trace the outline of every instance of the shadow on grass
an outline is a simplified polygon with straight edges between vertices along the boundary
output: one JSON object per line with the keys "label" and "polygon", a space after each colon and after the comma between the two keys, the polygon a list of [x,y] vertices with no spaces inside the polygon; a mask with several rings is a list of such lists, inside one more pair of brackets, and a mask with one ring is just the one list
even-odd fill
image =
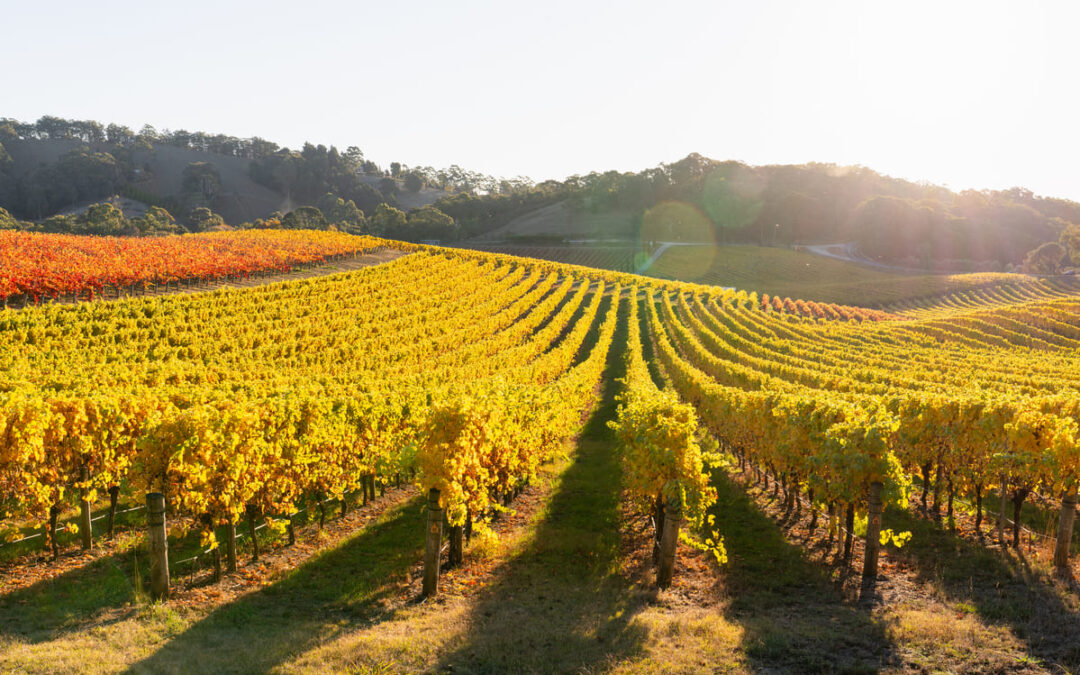
{"label": "shadow on grass", "polygon": [[1080,617],[1075,584],[1069,590],[1036,569],[1019,552],[991,549],[950,532],[931,520],[919,517],[906,510],[891,507],[885,514],[887,526],[897,530],[911,530],[913,537],[901,550],[890,552],[890,557],[912,566],[920,581],[936,586],[950,602],[962,603],[963,611],[972,611],[986,623],[1005,626],[1026,645],[1028,654],[1048,666],[1055,666],[1064,671],[1075,672],[1080,666]]}
{"label": "shadow on grass", "polygon": [[361,626],[369,623],[382,612],[380,600],[397,592],[396,583],[422,554],[422,539],[416,534],[424,529],[421,499],[415,498],[386,514],[349,541],[306,562],[272,585],[221,607],[173,638],[150,657],[132,666],[127,672],[265,672],[310,648],[314,642],[341,626]]}
{"label": "shadow on grass", "polygon": [[[130,608],[149,579],[149,561],[144,530],[145,512],[136,512],[117,522],[131,529],[118,532],[116,543],[95,538],[95,546],[116,546],[111,550],[91,559],[85,559],[74,546],[69,545],[61,552],[59,561],[43,564],[66,566],[66,571],[19,589],[0,593],[0,636],[9,636],[33,643],[52,640],[59,636],[83,630],[90,624],[100,626],[123,618],[123,612],[114,612],[109,620],[101,618],[112,610],[125,610]],[[180,539],[173,539],[169,544],[170,571],[174,587],[191,574],[191,563],[178,564],[201,550],[198,532],[192,531]],[[272,538],[268,533],[260,532],[262,546],[268,546]],[[249,539],[240,541],[242,551],[246,550]],[[218,531],[219,540],[224,540],[224,528]]]}
{"label": "shadow on grass", "polygon": [[[173,638],[153,655],[131,667],[129,672],[266,672],[291,660],[332,635],[372,625],[389,617],[380,600],[401,593],[396,583],[423,555],[423,500],[418,497],[369,526],[349,542],[301,565],[282,580],[222,607]],[[561,544],[538,556],[539,573],[543,578],[555,574],[574,576],[579,566],[567,571],[568,552],[554,534],[543,542]],[[577,543],[581,559],[614,558],[618,535],[605,545],[612,550],[597,553],[583,540]],[[617,529],[588,504],[579,507],[590,526],[615,533]],[[544,599],[562,608],[574,607],[578,598],[574,593]],[[523,582],[519,577],[497,595],[507,596],[519,591]],[[578,486],[591,486],[597,478],[590,474],[577,479]],[[600,499],[617,504],[618,484],[614,484],[614,496],[600,495]],[[582,517],[571,506],[566,517],[575,522]],[[490,633],[514,626],[502,620]],[[584,489],[587,500],[597,498],[592,490]],[[563,641],[558,634],[554,649]]]}
{"label": "shadow on grass", "polygon": [[614,436],[605,423],[614,417],[615,397],[624,369],[620,346],[626,341],[626,300],[622,300],[621,316],[605,371],[603,398],[586,423],[578,442],[572,464],[563,472],[532,539],[525,549],[495,572],[495,579],[481,592],[468,619],[469,629],[461,646],[443,658],[435,670],[473,673],[590,671],[641,653],[646,637],[645,629],[631,625],[634,615],[645,606],[642,594],[631,591],[628,581],[619,574],[621,474],[614,451]]}
{"label": "shadow on grass", "polygon": [[[149,579],[149,562],[146,552],[147,544],[141,528],[145,522],[145,511],[138,511],[119,515],[116,520],[119,530],[115,541],[107,541],[99,530],[105,527],[95,522],[95,556],[103,546],[114,548],[88,560],[73,543],[76,537],[68,533],[58,539],[62,546],[59,561],[39,563],[47,568],[56,565],[65,567],[66,571],[19,589],[0,593],[0,636],[11,636],[27,642],[41,642],[84,629],[91,622],[102,626],[101,614],[128,607],[136,600],[138,581]],[[183,541],[170,541],[170,560],[176,560],[198,549],[198,534],[190,534]],[[16,561],[8,564],[33,566],[38,563]],[[135,544],[124,543],[133,537]]]}
{"label": "shadow on grass", "polygon": [[830,568],[809,559],[805,549],[787,541],[782,527],[771,520],[734,481],[721,471],[716,471],[713,482],[718,492],[718,500],[712,511],[729,555],[729,562],[723,569],[724,583],[730,602],[725,610],[728,619],[744,627],[742,648],[752,670],[772,672],[872,672],[895,662],[895,646],[888,636],[884,623],[872,616],[869,608],[846,600],[838,586],[830,580]]}
{"label": "shadow on grass", "polygon": [[103,611],[127,606],[134,600],[135,594],[132,581],[133,557],[130,552],[125,555],[118,553],[100,558],[58,576],[0,596],[0,636],[12,636],[24,641],[39,642],[53,639],[59,635],[79,630]]}

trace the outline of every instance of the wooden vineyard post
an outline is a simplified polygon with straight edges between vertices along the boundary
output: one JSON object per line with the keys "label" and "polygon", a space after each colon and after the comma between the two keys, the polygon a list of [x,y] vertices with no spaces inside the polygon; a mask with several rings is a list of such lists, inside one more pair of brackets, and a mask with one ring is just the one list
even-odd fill
{"label": "wooden vineyard post", "polygon": [[59,551],[57,539],[57,522],[59,514],[59,506],[55,504],[50,506],[49,515],[49,520],[46,531],[49,544],[51,548],[52,560],[57,560],[59,556]]}
{"label": "wooden vineyard post", "polygon": [[258,562],[259,558],[259,548],[257,539],[256,520],[258,514],[258,510],[254,505],[248,504],[246,507],[246,512],[249,528],[249,533],[252,543],[253,548],[252,559],[253,562]]}
{"label": "wooden vineyard post", "polygon": [[1003,474],[1000,490],[1000,502],[999,515],[997,525],[997,532],[999,543],[1003,550],[1006,546],[1004,536],[1007,502],[1008,504],[1007,493],[1007,485],[1006,478]]}
{"label": "wooden vineyard post", "polygon": [[680,501],[678,497],[667,499],[664,510],[663,527],[661,536],[659,565],[657,573],[657,586],[663,590],[670,586],[673,574],[679,530],[682,518]]}
{"label": "wooden vineyard post", "polygon": [[108,515],[107,534],[109,538],[113,538],[114,532],[115,518],[117,507],[119,493],[120,489],[118,485],[113,485],[108,488],[110,499],[110,503]]}
{"label": "wooden vineyard post", "polygon": [[424,562],[423,595],[427,597],[432,597],[438,594],[440,557],[441,551],[443,510],[439,505],[440,494],[437,489],[432,488],[429,492],[429,499],[427,516],[426,541]]}
{"label": "wooden vineyard post", "polygon": [[843,552],[843,559],[846,567],[850,563],[853,553],[854,521],[855,517],[854,504],[848,503],[845,508],[845,521],[844,530],[845,530],[843,543],[844,547]]}
{"label": "wooden vineyard post", "polygon": [[658,491],[654,505],[654,516],[653,551],[652,553],[654,565],[659,565],[661,549],[661,543],[663,531],[664,515],[665,506],[662,493]]}
{"label": "wooden vineyard post", "polygon": [[1077,494],[1074,490],[1063,496],[1057,535],[1054,558],[1055,572],[1060,576],[1070,576],[1069,560],[1070,547],[1075,517],[1077,501]]}
{"label": "wooden vineyard post", "polygon": [[169,592],[169,572],[167,554],[167,537],[165,517],[165,496],[161,493],[148,493],[146,497],[147,505],[149,536],[150,577],[151,597],[156,600],[162,600],[167,599]]}
{"label": "wooden vineyard post", "polygon": [[90,550],[92,547],[92,526],[91,509],[88,494],[89,490],[85,485],[89,480],[89,473],[87,467],[84,466],[80,468],[80,482],[84,485],[81,489],[80,502],[80,515],[79,524],[82,550]]}
{"label": "wooden vineyard post", "polygon": [[237,571],[236,523],[230,518],[226,525],[226,545],[227,567],[227,572],[233,572]]}
{"label": "wooden vineyard post", "polygon": [[449,538],[449,557],[448,561],[450,565],[462,564],[463,560],[464,525],[455,525],[450,527]]}
{"label": "wooden vineyard post", "polygon": [[219,545],[213,549],[213,568],[212,581],[216,583],[220,582],[222,577],[221,551]]}
{"label": "wooden vineyard post", "polygon": [[883,483],[875,481],[869,487],[867,528],[865,538],[864,563],[862,577],[861,599],[866,600],[872,598],[874,586],[877,577],[881,526],[883,506],[882,497]]}

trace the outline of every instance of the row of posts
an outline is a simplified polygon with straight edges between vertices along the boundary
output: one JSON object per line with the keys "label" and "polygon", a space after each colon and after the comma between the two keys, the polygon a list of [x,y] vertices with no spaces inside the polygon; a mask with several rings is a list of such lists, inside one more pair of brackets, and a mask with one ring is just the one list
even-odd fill
{"label": "row of posts", "polygon": [[[165,495],[159,492],[146,494],[150,572],[150,596],[156,600],[166,599],[169,594],[170,581],[169,577]],[[443,537],[444,510],[440,504],[440,492],[436,489],[430,489],[428,497],[423,585],[423,596],[430,597],[437,595],[439,590],[440,562]],[[661,534],[658,585],[662,588],[669,587],[672,576],[681,515],[673,503],[669,503]],[[89,521],[89,504],[83,501],[83,521]],[[90,528],[88,522],[83,530],[84,543],[89,537]]]}
{"label": "row of posts", "polygon": [[[169,577],[165,495],[159,492],[146,494],[150,572],[150,594],[156,600],[167,599],[171,582]],[[444,510],[440,504],[440,492],[436,489],[430,489],[428,498],[423,584],[423,595],[431,598],[439,593],[440,563],[443,535]],[[871,594],[877,574],[882,512],[883,508],[882,498],[883,484],[874,481],[869,490],[867,529],[863,571],[863,595]],[[659,540],[657,584],[663,589],[671,584],[681,516],[676,503],[668,502]],[[1068,569],[1069,550],[1077,499],[1076,494],[1068,494],[1063,501],[1053,562],[1059,571]],[[83,500],[80,515],[80,532],[84,549],[91,546],[91,522],[89,501]]]}
{"label": "row of posts", "polygon": [[[443,525],[445,512],[440,503],[440,491],[433,488],[428,492],[428,502],[426,515],[422,594],[428,598],[436,596],[439,592],[440,570],[443,536]],[[664,505],[657,544],[657,585],[662,589],[669,588],[673,576],[679,530],[682,522],[681,502],[677,499],[668,499]],[[456,526],[451,537],[451,563],[460,562],[461,554],[461,536],[460,527]]]}

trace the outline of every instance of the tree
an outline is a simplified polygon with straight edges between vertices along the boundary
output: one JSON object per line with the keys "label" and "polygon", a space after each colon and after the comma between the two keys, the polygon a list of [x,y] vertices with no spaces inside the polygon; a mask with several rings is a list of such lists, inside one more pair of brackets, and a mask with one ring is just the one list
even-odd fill
{"label": "tree", "polygon": [[1080,265],[1080,225],[1070,223],[1063,229],[1059,239],[1059,244],[1064,248],[1068,260],[1074,265]]}
{"label": "tree", "polygon": [[284,195],[301,204],[313,204],[329,192],[347,201],[353,201],[359,209],[369,212],[384,199],[372,186],[367,184],[357,172],[357,166],[353,160],[339,152],[334,147],[316,146],[306,143],[301,153],[283,149],[270,156],[253,160],[249,166],[252,179]]}
{"label": "tree", "polygon": [[423,188],[423,180],[417,172],[413,171],[405,175],[404,184],[405,189],[411,193],[417,193]]}
{"label": "tree", "polygon": [[200,161],[189,163],[185,168],[182,174],[182,180],[181,187],[186,200],[211,206],[221,190],[221,178],[217,167],[212,163]]}
{"label": "tree", "polygon": [[79,121],[73,122],[74,131],[76,136],[87,143],[102,143],[105,139],[105,131],[103,126],[99,122],[87,120],[88,121]]}
{"label": "tree", "polygon": [[13,229],[18,229],[18,222],[8,211],[1,207],[0,208],[0,230]]}
{"label": "tree", "polygon": [[152,145],[161,141],[163,139],[156,129],[156,128],[149,124],[145,124],[141,129],[137,136],[138,140],[145,141],[147,144]]}
{"label": "tree", "polygon": [[323,214],[318,208],[310,206],[302,206],[290,212],[283,217],[281,221],[281,226],[286,229],[304,229],[323,230],[327,229],[327,222]]}
{"label": "tree", "polygon": [[204,231],[225,226],[224,218],[205,207],[198,207],[190,211],[188,215],[188,223],[193,231]]}
{"label": "tree", "polygon": [[34,230],[47,233],[57,233],[70,234],[76,232],[75,216],[63,215],[58,214],[50,217],[32,227]]}
{"label": "tree", "polygon": [[391,176],[398,179],[402,174],[402,166],[400,162],[393,162],[390,164]]}
{"label": "tree", "polygon": [[1056,242],[1047,242],[1028,253],[1024,260],[1024,272],[1031,274],[1057,274],[1060,270],[1061,264],[1066,254],[1065,248]]}
{"label": "tree", "polygon": [[352,233],[360,233],[364,231],[365,225],[365,217],[363,211],[357,208],[352,200],[346,201],[328,192],[317,202],[317,206],[324,216],[327,223],[338,226],[344,231]]}
{"label": "tree", "polygon": [[857,207],[852,216],[853,227],[860,252],[874,258],[909,264],[929,265],[938,251],[960,251],[964,248],[956,239],[956,228],[949,225],[950,221],[939,203],[913,200],[889,196],[875,196],[865,201]]}
{"label": "tree", "polygon": [[86,211],[75,218],[75,233],[104,236],[116,236],[133,233],[128,230],[123,211],[108,201],[91,205]]}
{"label": "tree", "polygon": [[360,170],[364,162],[364,154],[358,146],[348,146],[343,154],[345,160],[352,164],[355,170]]}
{"label": "tree", "polygon": [[261,159],[271,155],[279,150],[279,146],[275,143],[266,140],[259,137],[253,137],[248,139],[246,152],[247,156],[253,159]]}
{"label": "tree", "polygon": [[55,139],[71,138],[72,134],[71,125],[68,120],[52,116],[42,116],[36,123],[36,130],[40,138]]}
{"label": "tree", "polygon": [[111,144],[116,145],[127,145],[134,141],[135,135],[130,128],[122,125],[113,124],[109,124],[106,128],[105,132],[107,141]]}
{"label": "tree", "polygon": [[123,169],[112,154],[100,152],[92,152],[87,148],[81,148],[65,154],[56,163],[43,165],[22,177],[18,192],[19,200],[9,204],[12,210],[21,215],[33,218],[41,218],[62,208],[76,206],[79,202],[101,199],[115,193],[123,182]]}
{"label": "tree", "polygon": [[397,192],[397,184],[395,180],[386,176],[379,181],[379,192],[385,197],[389,197]]}
{"label": "tree", "polygon": [[[756,222],[763,208],[762,194],[764,190],[764,182],[758,174],[749,167],[736,163],[725,163],[718,168],[709,172],[702,180],[701,199],[703,208],[722,233],[747,228]],[[689,162],[682,169],[688,173],[687,181],[696,184],[700,167],[697,162]]]}
{"label": "tree", "polygon": [[407,221],[406,214],[400,210],[384,203],[378,205],[369,221],[372,232],[376,234],[393,238],[400,238]]}
{"label": "tree", "polygon": [[163,208],[156,206],[152,206],[146,212],[142,218],[136,219],[135,223],[139,234],[156,234],[179,233],[184,229],[176,223],[175,219],[169,211]]}
{"label": "tree", "polygon": [[408,214],[408,238],[414,240],[430,239],[449,240],[456,239],[458,229],[454,220],[449,216],[433,206],[426,206],[414,210]]}

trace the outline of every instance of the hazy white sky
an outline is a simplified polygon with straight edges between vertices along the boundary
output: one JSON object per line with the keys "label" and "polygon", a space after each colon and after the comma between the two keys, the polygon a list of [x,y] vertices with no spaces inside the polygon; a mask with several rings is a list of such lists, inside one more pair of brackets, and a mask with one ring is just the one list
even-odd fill
{"label": "hazy white sky", "polygon": [[294,148],[304,141],[361,148],[379,164],[452,165],[498,175],[527,175],[539,180],[605,169],[638,170],[696,152],[719,159],[738,159],[755,164],[817,161],[864,165],[888,174],[964,188],[1026,186],[1041,194],[1080,199],[1079,54],[1074,33],[1080,25],[1080,5],[1074,2],[874,2],[562,2],[464,2],[190,1],[174,7],[143,1],[42,3],[0,1],[4,23],[0,32],[0,115],[31,121],[45,114],[110,122],[263,137]]}

